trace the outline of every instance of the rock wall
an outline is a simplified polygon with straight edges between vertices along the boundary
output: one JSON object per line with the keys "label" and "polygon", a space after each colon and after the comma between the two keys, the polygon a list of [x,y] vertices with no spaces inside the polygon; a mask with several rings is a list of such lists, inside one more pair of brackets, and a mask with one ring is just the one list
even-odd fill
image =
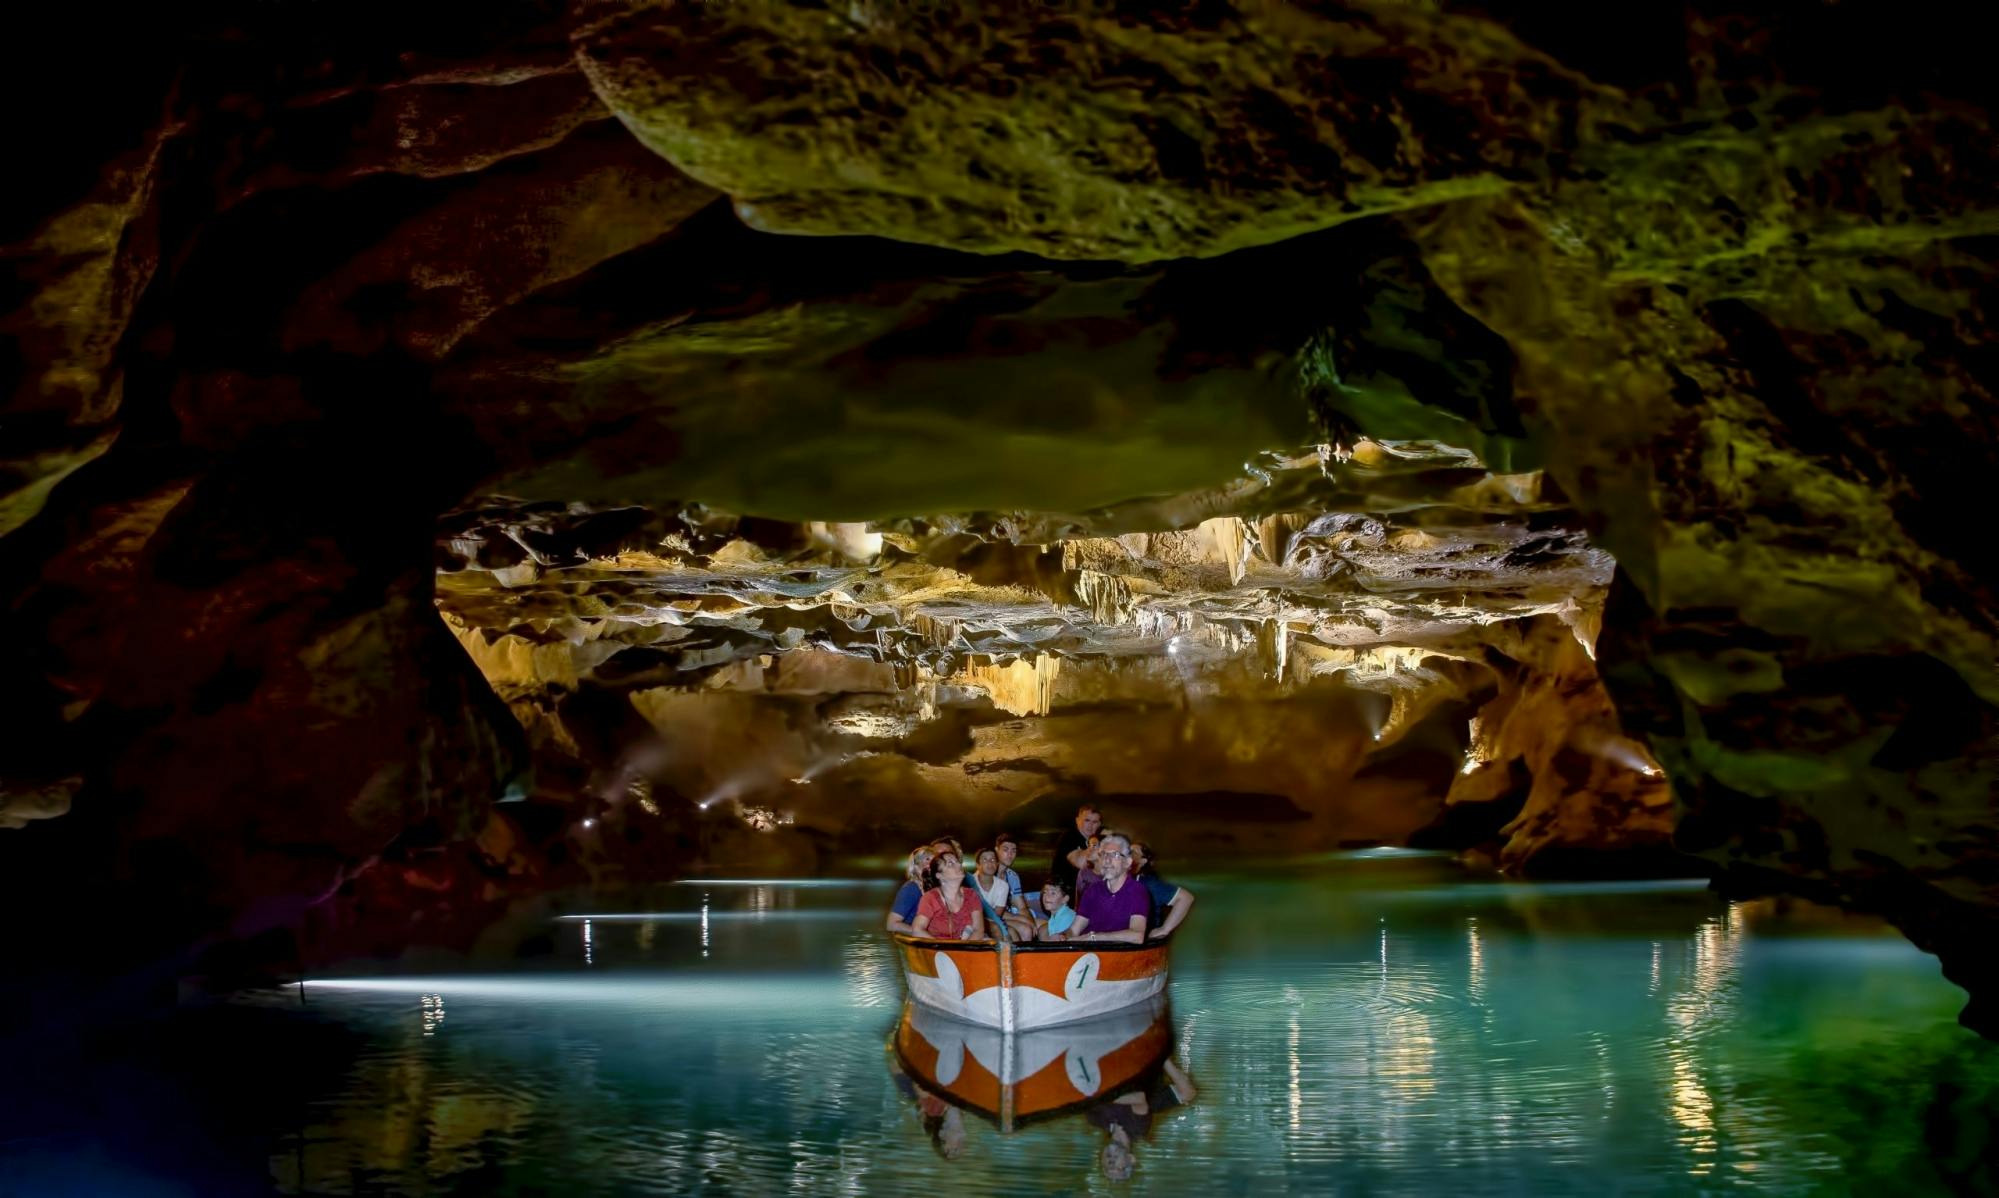
{"label": "rock wall", "polygon": [[[507,1],[313,14],[268,5],[97,28],[83,11],[36,13],[12,44],[17,113],[71,93],[84,46],[101,104],[25,130],[37,167],[0,230],[9,379],[0,454],[1,823],[6,885],[177,887],[160,928],[209,927],[273,894],[304,903],[413,841],[476,831],[490,802],[524,785],[522,722],[552,775],[587,786],[591,736],[558,695],[699,688],[812,647],[914,680],[1061,659],[1051,707],[1082,656],[1189,657],[1223,688],[1316,670],[1388,678],[1415,652],[1499,675],[1475,750],[1521,765],[1461,776],[1454,800],[1525,789],[1507,860],[1601,835],[1697,850],[1732,874],[1889,912],[1979,993],[1999,896],[1994,840],[1999,557],[1964,523],[1999,452],[1993,373],[1994,89],[1966,10],[1933,3],[1639,3],[1600,11],[1502,2],[1027,7]],[[1419,688],[1361,688],[1370,737],[1424,724]],[[854,699],[829,718],[846,729],[895,728],[906,714]],[[1562,637],[1547,621],[1598,643],[1602,691]]]}

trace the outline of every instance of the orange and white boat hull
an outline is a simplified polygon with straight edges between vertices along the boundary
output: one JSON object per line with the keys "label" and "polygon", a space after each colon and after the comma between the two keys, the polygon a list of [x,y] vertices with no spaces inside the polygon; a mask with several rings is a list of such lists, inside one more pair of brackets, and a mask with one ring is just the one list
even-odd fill
{"label": "orange and white boat hull", "polygon": [[896,935],[911,1001],[965,1022],[1007,1031],[1025,1031],[1084,1020],[1144,1003],[1165,991],[1167,979],[1167,947],[1162,941],[1136,945],[1093,943],[1087,945],[960,942]]}
{"label": "orange and white boat hull", "polygon": [[895,1050],[905,1072],[923,1087],[959,1105],[975,1109],[997,1120],[1003,1130],[1012,1131],[1018,1124],[1109,1099],[1159,1065],[1172,1048],[1172,1034],[1164,996],[1097,1018],[1011,1035],[994,1028],[972,1026],[915,1003],[906,1003],[895,1034]]}

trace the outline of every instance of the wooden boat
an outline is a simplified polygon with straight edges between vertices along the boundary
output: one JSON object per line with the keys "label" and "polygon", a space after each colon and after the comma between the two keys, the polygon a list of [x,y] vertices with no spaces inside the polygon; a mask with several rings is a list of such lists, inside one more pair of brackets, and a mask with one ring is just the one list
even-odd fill
{"label": "wooden boat", "polygon": [[1166,996],[1158,995],[1146,1001],[1097,1018],[1016,1034],[965,1024],[914,1002],[905,1003],[894,1039],[895,1053],[904,1071],[918,1085],[958,1105],[982,1112],[1009,1132],[1019,1124],[1112,1098],[1158,1067],[1173,1048]]}
{"label": "wooden boat", "polygon": [[1087,1019],[1142,1003],[1164,992],[1167,980],[1167,942],[1005,943],[953,941],[895,934],[911,1001],[962,1021],[1008,1032],[1021,1032]]}

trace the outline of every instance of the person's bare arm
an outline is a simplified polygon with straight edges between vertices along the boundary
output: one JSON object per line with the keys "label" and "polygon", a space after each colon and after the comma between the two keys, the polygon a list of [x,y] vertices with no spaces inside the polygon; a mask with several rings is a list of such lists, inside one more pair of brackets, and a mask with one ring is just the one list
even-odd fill
{"label": "person's bare arm", "polygon": [[1149,934],[1151,939],[1160,939],[1169,935],[1185,920],[1196,896],[1190,889],[1183,886],[1177,888],[1173,901],[1169,905],[1165,918],[1161,926]]}
{"label": "person's bare arm", "polygon": [[968,939],[987,939],[983,908],[973,910],[969,929],[970,933]]}
{"label": "person's bare arm", "polygon": [[924,936],[929,934],[927,930],[930,920],[928,915],[919,913],[912,922],[911,935]]}
{"label": "person's bare arm", "polygon": [[[1094,941],[1132,943],[1143,943],[1146,936],[1146,917],[1142,915],[1132,915],[1127,929],[1089,933],[1083,938]],[[1085,922],[1079,917],[1078,923]]]}
{"label": "person's bare arm", "polygon": [[886,930],[891,933],[917,934],[916,929],[908,922],[904,920],[892,910],[886,918]]}

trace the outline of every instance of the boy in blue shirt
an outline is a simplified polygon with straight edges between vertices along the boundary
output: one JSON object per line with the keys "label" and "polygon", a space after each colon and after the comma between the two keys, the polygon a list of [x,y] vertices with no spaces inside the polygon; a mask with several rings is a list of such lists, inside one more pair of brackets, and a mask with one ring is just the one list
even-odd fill
{"label": "boy in blue shirt", "polygon": [[1043,940],[1063,940],[1073,926],[1077,914],[1069,904],[1067,889],[1058,881],[1050,879],[1044,886],[1041,892],[1040,910],[1047,915],[1046,923],[1042,925],[1037,938]]}

